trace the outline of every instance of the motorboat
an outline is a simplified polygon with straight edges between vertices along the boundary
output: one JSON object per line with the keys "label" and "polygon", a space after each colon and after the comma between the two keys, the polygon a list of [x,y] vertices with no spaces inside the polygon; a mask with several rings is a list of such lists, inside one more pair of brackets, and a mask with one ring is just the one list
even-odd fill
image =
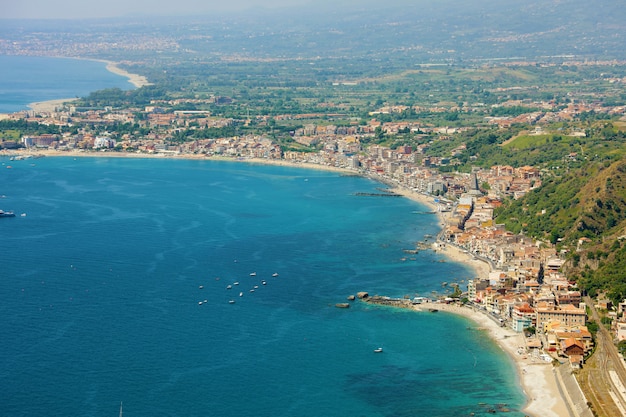
{"label": "motorboat", "polygon": [[0,217],[15,217],[15,215],[13,211],[6,211],[0,210]]}

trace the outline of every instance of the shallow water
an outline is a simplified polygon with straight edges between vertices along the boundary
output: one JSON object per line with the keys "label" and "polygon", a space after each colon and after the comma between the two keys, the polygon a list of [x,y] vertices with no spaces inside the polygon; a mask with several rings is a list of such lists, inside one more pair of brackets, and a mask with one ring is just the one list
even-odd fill
{"label": "shallow water", "polygon": [[[355,303],[348,310],[333,307],[358,291],[391,296],[426,295],[442,289],[440,283],[471,278],[471,269],[452,262],[441,262],[441,255],[428,250],[409,256],[402,249],[412,248],[426,234],[437,234],[437,218],[413,201],[402,198],[358,197],[356,192],[375,192],[381,185],[368,179],[302,169],[211,161],[63,157],[20,161],[0,160],[0,208],[27,215],[0,220],[3,249],[1,273],[0,372],[2,414],[14,416],[53,415],[107,416],[117,414],[123,400],[125,415],[312,416],[442,416],[487,415],[487,409],[503,403],[515,411],[525,404],[512,363],[494,343],[463,318],[445,314],[418,313]],[[518,410],[505,415],[523,416]]]}
{"label": "shallow water", "polygon": [[106,69],[106,64],[98,61],[63,58],[20,56],[0,56],[0,113],[10,113],[29,109],[28,104],[42,101],[83,97],[94,91],[109,88],[119,88],[126,90],[135,88],[126,78],[110,72]]}

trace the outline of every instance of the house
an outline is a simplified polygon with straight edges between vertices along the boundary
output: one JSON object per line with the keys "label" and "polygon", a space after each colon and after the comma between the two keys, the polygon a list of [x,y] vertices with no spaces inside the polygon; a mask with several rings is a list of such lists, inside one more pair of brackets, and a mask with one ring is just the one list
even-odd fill
{"label": "house", "polygon": [[584,347],[581,341],[571,338],[565,340],[561,342],[561,354],[569,358],[570,364],[574,369],[579,369],[582,365],[583,361],[583,357]]}
{"label": "house", "polygon": [[626,340],[626,322],[621,321],[616,323],[617,329],[617,337],[618,341]]}
{"label": "house", "polygon": [[511,323],[510,325],[513,330],[519,333],[523,332],[525,328],[531,327],[536,318],[536,314],[534,309],[527,303],[522,303],[513,307],[511,314]]}

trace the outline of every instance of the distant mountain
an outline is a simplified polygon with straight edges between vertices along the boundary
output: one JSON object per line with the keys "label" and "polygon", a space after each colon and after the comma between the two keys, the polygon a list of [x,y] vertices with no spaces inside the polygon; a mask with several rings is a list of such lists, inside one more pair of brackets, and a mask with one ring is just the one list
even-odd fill
{"label": "distant mountain", "polygon": [[[8,53],[16,46],[12,42],[34,37],[49,42],[69,42],[76,39],[85,44],[79,51],[84,55],[101,51],[122,56],[157,54],[162,59],[173,56],[191,59],[237,54],[252,57],[277,58],[363,58],[403,66],[424,62],[455,63],[478,60],[545,60],[551,57],[573,56],[582,59],[626,59],[626,9],[620,1],[604,0],[542,0],[435,0],[343,1],[315,1],[309,6],[289,7],[277,9],[256,9],[248,12],[180,17],[137,17],[113,20],[47,21],[0,20],[0,53]],[[106,44],[117,46],[106,49]]]}
{"label": "distant mountain", "polygon": [[[626,10],[618,2],[605,0],[591,2],[583,0],[544,1],[536,0],[490,0],[474,1],[452,0],[425,0],[409,1],[392,0],[383,2],[370,1],[360,2],[316,2],[315,8],[286,9],[282,12],[258,14],[248,20],[250,32],[266,27],[262,35],[272,38],[274,47],[284,42],[284,50],[303,53],[360,55],[365,52],[380,56],[390,53],[455,61],[478,59],[509,59],[519,57],[530,59],[564,55],[599,58],[625,58],[626,24]],[[259,52],[270,44],[261,43]],[[291,34],[288,38],[280,35]]]}

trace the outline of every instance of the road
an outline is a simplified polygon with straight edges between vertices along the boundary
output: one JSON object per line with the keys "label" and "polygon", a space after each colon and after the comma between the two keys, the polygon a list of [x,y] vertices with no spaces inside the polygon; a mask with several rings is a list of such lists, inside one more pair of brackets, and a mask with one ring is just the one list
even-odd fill
{"label": "road", "polygon": [[[604,417],[626,416],[626,398],[623,392],[626,380],[626,371],[610,333],[601,323],[601,318],[594,306],[593,302],[589,297],[585,297],[585,302],[590,309],[592,318],[599,326],[599,330],[596,336],[596,345],[594,353],[587,361],[582,369],[578,374],[577,378],[581,387],[597,416]],[[612,373],[614,377],[610,378]]]}

